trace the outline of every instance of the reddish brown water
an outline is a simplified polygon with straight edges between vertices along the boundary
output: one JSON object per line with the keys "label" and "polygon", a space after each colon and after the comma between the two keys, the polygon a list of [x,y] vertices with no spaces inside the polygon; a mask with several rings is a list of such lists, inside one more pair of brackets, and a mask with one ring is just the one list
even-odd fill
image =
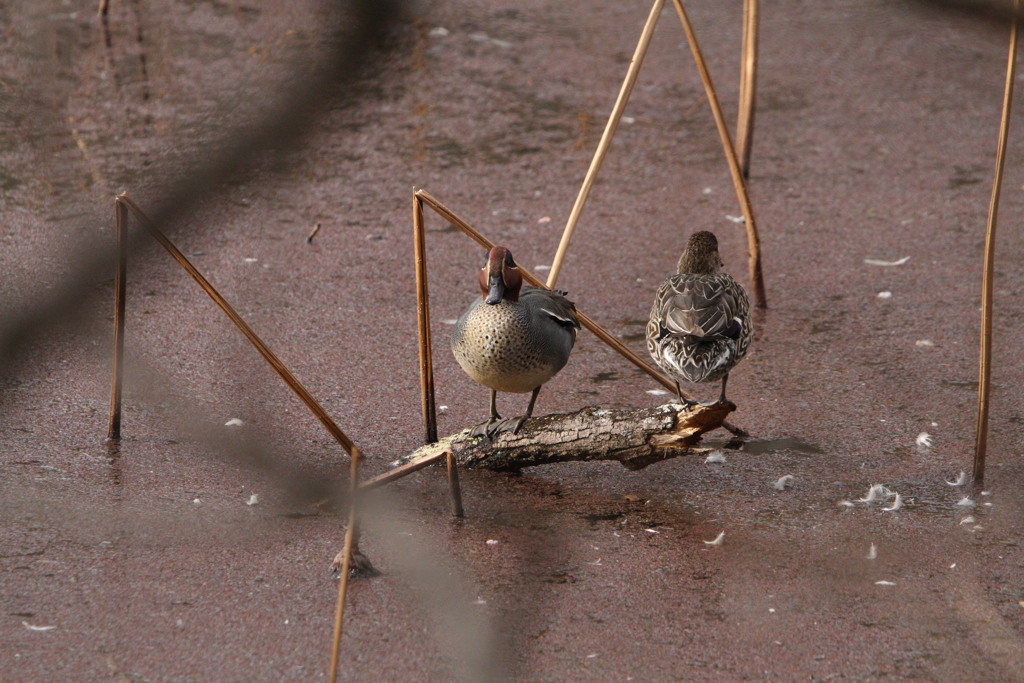
{"label": "reddish brown water", "polygon": [[[341,663],[344,680],[436,680],[509,676],[518,680],[1024,680],[1022,533],[1022,241],[1024,171],[1012,133],[997,258],[994,386],[987,490],[973,510],[955,505],[968,492],[943,483],[969,467],[973,440],[982,245],[1004,77],[1007,28],[911,4],[783,2],[762,8],[761,63],[751,190],[762,234],[768,301],[751,354],[732,374],[729,390],[754,441],[719,465],[683,458],[633,473],[613,464],[547,466],[520,475],[464,472],[465,521],[449,518],[443,474],[429,469],[392,486],[364,532],[363,547],[384,575],[352,584]],[[314,504],[323,494],[288,495],[282,473],[224,455],[263,453],[329,486],[342,483],[347,465],[338,447],[186,275],[163,255],[148,250],[130,270],[124,441],[113,455],[105,446],[112,279],[80,285],[85,324],[36,336],[6,383],[1,445],[0,666],[4,680],[306,680],[325,677],[336,588],[326,569],[342,541],[341,514]],[[177,241],[366,452],[370,474],[420,444],[410,203],[412,187],[424,187],[541,276],[551,257],[648,11],[644,3],[588,2],[417,2],[395,32],[393,49],[359,94],[324,92],[325,112],[280,154],[262,157],[186,220]],[[112,2],[109,49],[92,6],[43,3],[3,11],[0,164],[3,299],[5,307],[42,303],[87,245],[112,241],[112,196],[127,188],[144,208],[158,203],[168,173],[198,167],[218,152],[220,135],[253,122],[322,50],[324,17],[309,6],[273,9],[235,3],[145,2]],[[746,282],[745,239],[719,141],[676,16],[665,13],[559,281],[581,308],[643,353],[642,320],[690,231],[715,230],[728,269]],[[449,324],[472,298],[481,251],[427,210],[440,432],[448,433],[484,419],[487,392],[463,375],[445,348]],[[585,333],[567,367],[540,395],[538,412],[653,404],[659,387]],[[691,12],[730,120],[736,108],[741,3],[694,3]],[[876,482],[900,492],[904,508],[855,502]],[[932,434],[931,448],[914,446],[920,432]],[[902,266],[865,265],[910,256]]]}

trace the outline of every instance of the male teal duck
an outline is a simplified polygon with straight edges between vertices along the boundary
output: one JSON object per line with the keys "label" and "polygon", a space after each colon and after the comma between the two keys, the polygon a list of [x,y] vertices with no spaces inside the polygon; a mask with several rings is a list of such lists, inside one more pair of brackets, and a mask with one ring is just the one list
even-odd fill
{"label": "male teal duck", "polygon": [[719,256],[717,239],[712,232],[700,231],[692,235],[678,262],[677,274],[667,278],[658,290],[646,329],[647,347],[656,364],[675,381],[680,401],[690,403],[681,397],[679,381],[697,383],[722,380],[719,401],[724,402],[729,371],[746,355],[752,336],[752,325],[747,294],[729,274],[719,271],[723,264]]}
{"label": "male teal duck", "polygon": [[[508,248],[496,246],[490,250],[487,262],[478,275],[481,295],[457,321],[451,339],[452,352],[461,367],[471,378],[490,389],[490,415],[488,421],[476,427],[473,433],[491,438],[500,431],[518,432],[524,421],[531,416],[541,386],[555,375],[567,362],[580,326],[573,303],[561,292],[529,286],[522,288],[522,276]],[[519,393],[533,392],[526,413],[518,418],[501,421],[496,408],[497,391]]]}

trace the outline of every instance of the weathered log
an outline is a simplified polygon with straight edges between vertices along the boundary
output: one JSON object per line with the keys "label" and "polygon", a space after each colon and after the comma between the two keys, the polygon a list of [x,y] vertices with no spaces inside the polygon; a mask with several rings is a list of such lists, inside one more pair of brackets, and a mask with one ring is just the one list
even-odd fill
{"label": "weathered log", "polygon": [[697,447],[702,435],[721,426],[735,405],[730,402],[720,402],[707,406],[701,405],[685,406],[677,403],[632,410],[614,410],[593,406],[568,414],[554,414],[528,419],[517,434],[502,431],[493,440],[471,436],[467,429],[425,446],[396,461],[395,466],[438,457],[439,452],[450,450],[462,467],[498,470],[518,470],[526,467],[568,461],[616,460],[630,470],[638,470],[656,462],[681,456],[704,453],[711,449]]}

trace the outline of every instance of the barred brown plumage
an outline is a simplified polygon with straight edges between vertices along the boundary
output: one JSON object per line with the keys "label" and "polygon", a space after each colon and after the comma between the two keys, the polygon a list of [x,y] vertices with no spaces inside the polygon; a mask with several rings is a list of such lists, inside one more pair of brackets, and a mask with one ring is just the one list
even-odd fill
{"label": "barred brown plumage", "polygon": [[678,264],[678,272],[664,281],[657,293],[646,329],[647,347],[656,364],[676,381],[678,391],[680,381],[699,383],[723,379],[719,401],[725,401],[725,390],[729,372],[746,355],[752,336],[752,325],[747,294],[733,278],[720,270],[723,265],[718,253],[717,238],[709,231],[699,231],[691,236]]}

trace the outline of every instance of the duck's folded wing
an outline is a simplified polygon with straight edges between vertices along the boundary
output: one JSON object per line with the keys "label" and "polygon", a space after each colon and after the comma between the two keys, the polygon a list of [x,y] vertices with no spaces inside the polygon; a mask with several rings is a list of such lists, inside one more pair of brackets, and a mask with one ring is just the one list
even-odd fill
{"label": "duck's folded wing", "polygon": [[569,301],[561,291],[530,287],[524,288],[519,299],[528,306],[542,313],[562,326],[580,330],[580,325],[573,302]]}
{"label": "duck's folded wing", "polygon": [[660,322],[662,336],[668,334],[692,336],[702,338],[737,338],[742,327],[740,316],[744,314],[741,300],[742,292],[731,278],[700,276],[681,274],[669,279],[658,294],[662,314]]}

